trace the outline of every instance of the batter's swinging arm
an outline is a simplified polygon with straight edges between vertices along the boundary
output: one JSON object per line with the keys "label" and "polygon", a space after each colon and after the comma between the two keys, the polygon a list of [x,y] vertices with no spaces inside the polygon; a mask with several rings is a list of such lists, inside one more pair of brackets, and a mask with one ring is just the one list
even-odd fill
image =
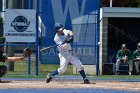
{"label": "batter's swinging arm", "polygon": [[61,46],[62,44],[69,43],[73,41],[73,36],[71,37],[68,36],[65,41],[61,44],[57,45],[56,44],[42,49],[40,50],[41,52],[44,51],[49,51],[49,50],[58,46]]}

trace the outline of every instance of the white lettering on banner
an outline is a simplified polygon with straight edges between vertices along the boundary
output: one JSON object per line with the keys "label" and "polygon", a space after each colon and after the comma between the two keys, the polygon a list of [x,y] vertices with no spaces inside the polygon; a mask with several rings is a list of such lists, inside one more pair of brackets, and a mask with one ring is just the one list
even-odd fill
{"label": "white lettering on banner", "polygon": [[56,53],[54,49],[51,49],[48,54],[49,55],[56,55]]}
{"label": "white lettering on banner", "polygon": [[[93,53],[93,48],[73,48],[73,51],[77,54],[75,55],[79,55],[88,56],[86,55],[91,56],[95,55],[94,51]],[[45,51],[41,53],[44,55],[46,55],[53,56],[58,54],[56,52],[55,49],[50,49],[50,51],[49,52]]]}
{"label": "white lettering on banner", "polygon": [[81,48],[73,49],[78,52],[75,53],[77,54],[82,54],[82,49]]}
{"label": "white lettering on banner", "polygon": [[[66,0],[65,9],[62,8],[62,5],[61,0],[51,0],[53,12],[54,16],[55,22],[62,22],[60,23],[65,24],[68,12],[69,12],[71,20],[79,16],[82,16],[84,12],[85,8],[86,0],[83,0],[82,5],[79,9],[78,2],[77,0]],[[64,9],[64,13],[63,11]]]}
{"label": "white lettering on banner", "polygon": [[[6,39],[6,42],[35,42],[36,38],[35,40],[36,34],[36,27],[35,29],[36,24],[35,19],[36,21],[36,11],[34,10],[18,9],[6,9],[5,15],[4,26],[4,35]],[[33,16],[30,16],[31,15]]]}
{"label": "white lettering on banner", "polygon": [[35,37],[35,33],[29,33],[31,34],[27,33],[5,33],[5,36],[21,36],[26,37],[24,36],[29,36],[32,37],[30,36]]}
{"label": "white lettering on banner", "polygon": [[29,23],[21,22],[14,22],[10,24],[13,26],[29,26]]}
{"label": "white lettering on banner", "polygon": [[[82,0],[82,5],[80,6],[78,6],[78,0],[66,0],[65,8],[63,10],[62,5],[62,4],[61,0],[51,0],[53,12],[53,14],[55,22],[60,22],[65,25],[67,17],[68,12],[70,15],[70,17],[71,21],[76,18],[81,17],[79,16],[84,16],[85,7],[86,3],[87,0]],[[76,29],[75,29],[73,25],[72,27],[74,31],[76,30],[76,37],[78,38],[74,38],[74,42],[78,42],[78,41],[80,37],[80,32],[83,25],[81,25],[79,23],[78,30],[76,26]],[[82,24],[82,22],[80,23]]]}
{"label": "white lettering on banner", "polygon": [[93,50],[93,48],[73,48],[74,52],[78,55],[82,55],[80,54],[85,55],[94,55]]}
{"label": "white lettering on banner", "polygon": [[43,50],[42,55],[47,55],[52,56],[56,55],[55,49],[51,49],[48,51],[44,51]]}
{"label": "white lettering on banner", "polygon": [[91,48],[88,49],[86,48],[83,49],[83,54],[88,55],[92,55],[91,52]]}

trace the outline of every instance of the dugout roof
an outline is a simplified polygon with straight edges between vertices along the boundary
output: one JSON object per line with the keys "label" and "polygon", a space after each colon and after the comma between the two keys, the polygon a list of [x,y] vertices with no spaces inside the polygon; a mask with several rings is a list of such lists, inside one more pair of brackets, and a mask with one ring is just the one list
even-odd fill
{"label": "dugout roof", "polygon": [[129,17],[135,18],[139,18],[140,16],[140,8],[133,8],[119,7],[104,7],[100,9],[100,18],[107,17],[128,17],[131,18]]}

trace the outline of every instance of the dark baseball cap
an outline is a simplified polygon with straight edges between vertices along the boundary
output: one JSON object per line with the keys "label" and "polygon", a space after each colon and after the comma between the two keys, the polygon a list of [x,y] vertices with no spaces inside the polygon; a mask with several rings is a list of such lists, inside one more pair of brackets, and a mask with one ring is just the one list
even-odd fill
{"label": "dark baseball cap", "polygon": [[55,22],[54,29],[56,32],[63,30],[64,28],[62,24],[57,22],[56,24]]}

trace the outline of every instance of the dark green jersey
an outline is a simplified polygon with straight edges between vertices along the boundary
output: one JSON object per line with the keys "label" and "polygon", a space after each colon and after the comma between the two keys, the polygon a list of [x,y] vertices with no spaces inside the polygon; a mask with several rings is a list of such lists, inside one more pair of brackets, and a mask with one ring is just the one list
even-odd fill
{"label": "dark green jersey", "polygon": [[118,51],[116,57],[117,59],[121,59],[126,56],[130,59],[131,59],[131,51],[127,49],[126,50],[124,53],[122,50],[120,50]]}
{"label": "dark green jersey", "polygon": [[140,57],[140,51],[136,50],[133,52],[132,59],[137,59],[135,58]]}

